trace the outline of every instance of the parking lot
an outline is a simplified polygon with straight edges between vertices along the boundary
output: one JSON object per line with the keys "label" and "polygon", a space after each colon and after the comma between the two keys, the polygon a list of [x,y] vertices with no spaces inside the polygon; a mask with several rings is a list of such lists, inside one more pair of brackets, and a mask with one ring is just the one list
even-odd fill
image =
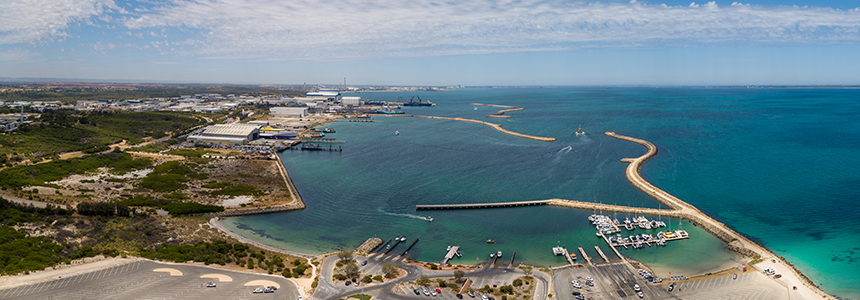
{"label": "parking lot", "polygon": [[[600,264],[583,268],[567,268],[554,271],[553,279],[558,297],[557,299],[576,299],[572,292],[579,292],[587,299],[615,299],[631,297],[635,299],[639,299],[633,287],[638,283],[643,293],[643,299],[658,299],[663,298],[657,288],[650,284],[626,263],[618,262],[609,264]],[[581,282],[582,288],[575,288],[571,283],[574,279]],[[594,286],[587,286],[585,277],[592,277]]]}
{"label": "parking lot", "polygon": [[[160,263],[146,260],[139,260],[133,262],[79,275],[55,279],[50,281],[0,290],[0,299],[175,299],[297,299],[299,294],[294,284],[282,277],[243,273],[190,265]],[[252,294],[253,289],[270,285],[280,287],[272,293]],[[207,282],[215,283],[216,287],[206,287]]]}
{"label": "parking lot", "polygon": [[721,299],[756,300],[781,299],[789,299],[788,289],[761,273],[757,272],[749,272],[751,273],[738,274],[738,278],[734,279],[730,276],[680,283],[676,284],[676,291],[671,293],[681,298],[690,299],[716,300]]}

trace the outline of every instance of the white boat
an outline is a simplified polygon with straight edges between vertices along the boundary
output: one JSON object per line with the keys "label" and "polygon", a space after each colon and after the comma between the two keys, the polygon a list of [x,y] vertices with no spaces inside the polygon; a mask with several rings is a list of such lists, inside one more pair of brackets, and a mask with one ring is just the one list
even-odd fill
{"label": "white boat", "polygon": [[446,252],[451,250],[452,246],[447,246]]}
{"label": "white boat", "polygon": [[582,130],[581,125],[576,132],[576,135],[583,135],[586,133]]}
{"label": "white boat", "polygon": [[434,221],[432,220],[434,219],[430,216],[426,216],[424,219],[430,222]]}
{"label": "white boat", "polygon": [[502,251],[500,250],[498,250],[496,256],[497,258],[501,258],[502,256]]}
{"label": "white boat", "polygon": [[489,256],[491,259],[495,257],[495,253],[490,253]]}
{"label": "white boat", "polygon": [[406,241],[406,237],[404,236],[403,235],[400,239],[401,242],[405,242]]}
{"label": "white boat", "polygon": [[562,247],[558,246],[552,248],[554,255],[564,255],[564,249]]}

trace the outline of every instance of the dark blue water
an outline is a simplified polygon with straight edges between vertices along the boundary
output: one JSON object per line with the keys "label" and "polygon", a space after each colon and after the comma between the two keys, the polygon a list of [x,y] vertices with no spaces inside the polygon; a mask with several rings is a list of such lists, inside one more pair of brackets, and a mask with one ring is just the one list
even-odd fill
{"label": "dark blue water", "polygon": [[[643,146],[603,136],[606,130],[651,141],[659,147],[659,154],[642,168],[643,177],[785,257],[825,290],[841,297],[859,298],[857,266],[860,255],[860,210],[854,202],[860,194],[860,91],[844,89],[543,88],[507,88],[405,93],[382,92],[358,94],[364,98],[386,100],[417,95],[439,106],[406,108],[407,113],[469,118],[502,124],[504,128],[532,135],[555,137],[557,141],[547,143],[510,136],[483,125],[455,121],[379,116],[374,123],[330,123],[338,132],[331,136],[347,140],[342,153],[289,151],[281,155],[308,207],[303,211],[227,219],[225,225],[251,237],[283,248],[310,253],[323,253],[356,246],[368,237],[378,236],[386,240],[399,234],[422,239],[409,254],[419,260],[440,261],[447,245],[461,245],[465,256],[453,263],[471,264],[484,260],[491,251],[517,252],[517,260],[539,265],[563,264],[562,259],[551,255],[551,247],[561,243],[572,249],[582,245],[595,258],[594,245],[602,245],[584,218],[593,212],[553,207],[537,207],[460,211],[414,211],[414,204],[497,202],[557,198],[657,208],[660,204],[627,183],[621,158],[638,156],[646,152]],[[726,246],[702,230],[687,225],[694,238],[662,247],[624,253],[661,269],[693,273],[722,268],[732,257],[722,249]],[[473,106],[472,102],[520,106],[527,110],[508,113],[512,119],[484,118],[500,108]],[[573,132],[581,124],[587,135],[578,137]],[[428,213],[435,219],[432,223],[418,219]],[[485,244],[486,239],[497,240],[495,245]]]}

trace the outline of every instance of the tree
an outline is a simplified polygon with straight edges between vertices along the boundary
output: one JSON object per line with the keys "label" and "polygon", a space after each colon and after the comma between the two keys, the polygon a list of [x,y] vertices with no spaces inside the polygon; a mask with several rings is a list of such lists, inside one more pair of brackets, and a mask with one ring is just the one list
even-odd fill
{"label": "tree", "polygon": [[523,271],[526,277],[531,277],[532,271],[533,273],[533,268],[530,266],[523,266],[521,267],[520,267]]}
{"label": "tree", "polygon": [[353,262],[349,262],[344,268],[344,272],[347,277],[354,278],[359,276],[360,274],[358,265],[357,265]]}
{"label": "tree", "polygon": [[416,281],[417,284],[420,285],[425,285],[429,283],[430,281],[429,277],[426,275],[421,275]]}
{"label": "tree", "polygon": [[366,275],[362,278],[361,282],[366,283],[371,283],[373,279],[372,279],[371,275]]}
{"label": "tree", "polygon": [[337,253],[338,258],[342,261],[349,261],[353,259],[353,257],[352,252],[346,249],[343,249]]}
{"label": "tree", "polygon": [[453,274],[455,281],[456,282],[460,283],[465,275],[465,272],[461,270],[457,270],[453,272]]}
{"label": "tree", "polygon": [[394,264],[390,262],[386,262],[382,267],[382,270],[386,277],[391,278],[395,277],[399,274],[399,270]]}
{"label": "tree", "polygon": [[513,287],[509,285],[505,285],[500,287],[499,286],[499,291],[504,294],[513,294]]}

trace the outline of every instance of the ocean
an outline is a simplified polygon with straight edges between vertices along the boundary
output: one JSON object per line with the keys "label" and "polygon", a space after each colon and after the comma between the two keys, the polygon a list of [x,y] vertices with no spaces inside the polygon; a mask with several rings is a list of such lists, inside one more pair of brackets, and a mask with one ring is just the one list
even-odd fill
{"label": "ocean", "polygon": [[[586,217],[596,212],[545,206],[473,210],[415,211],[415,204],[503,202],[556,198],[656,208],[661,205],[635,188],[625,179],[623,158],[641,156],[646,150],[643,146],[602,135],[607,131],[651,141],[660,149],[658,155],[642,166],[643,177],[658,187],[682,199],[787,259],[827,292],[843,298],[860,298],[860,273],[855,272],[860,261],[860,209],[855,203],[860,195],[860,89],[723,88],[677,88],[535,87],[531,88],[473,88],[431,92],[373,92],[353,94],[364,99],[394,101],[398,95],[406,99],[415,95],[438,104],[433,107],[404,107],[407,114],[470,118],[500,124],[506,129],[530,135],[554,137],[556,142],[542,142],[508,135],[481,124],[446,120],[380,116],[371,123],[335,122],[328,124],[338,132],[326,136],[346,140],[342,152],[288,150],[280,154],[308,208],[301,211],[230,218],[222,221],[225,226],[252,239],[289,250],[318,254],[353,248],[371,236],[388,240],[401,234],[420,241],[406,254],[418,260],[438,262],[444,257],[446,245],[460,245],[464,257],[451,261],[455,265],[489,261],[489,253],[502,250],[506,262],[516,250],[516,261],[540,266],[563,265],[565,259],[552,255],[551,248],[561,244],[572,250],[581,245],[592,258],[600,259],[593,247],[598,244],[611,258],[610,249],[595,234]],[[674,229],[681,227],[691,233],[691,239],[638,250],[622,250],[623,254],[648,264],[666,275],[690,275],[719,270],[735,263],[725,244],[698,227],[662,217]],[[524,107],[524,111],[508,112],[509,119],[484,117],[503,108],[469,105],[474,102]],[[574,131],[581,126],[587,135],[577,136]],[[400,245],[391,252],[399,255],[405,247]],[[435,221],[421,220],[429,214]]]}

